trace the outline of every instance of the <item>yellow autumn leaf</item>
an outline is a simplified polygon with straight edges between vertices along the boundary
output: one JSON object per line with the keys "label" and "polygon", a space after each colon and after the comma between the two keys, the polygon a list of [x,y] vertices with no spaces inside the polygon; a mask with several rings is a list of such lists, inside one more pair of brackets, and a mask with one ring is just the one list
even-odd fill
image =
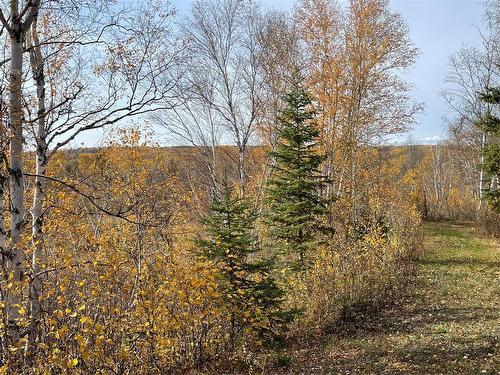
{"label": "yellow autumn leaf", "polygon": [[68,368],[72,368],[76,366],[78,364],[78,360],[77,358],[73,358],[73,359],[68,360],[67,365]]}

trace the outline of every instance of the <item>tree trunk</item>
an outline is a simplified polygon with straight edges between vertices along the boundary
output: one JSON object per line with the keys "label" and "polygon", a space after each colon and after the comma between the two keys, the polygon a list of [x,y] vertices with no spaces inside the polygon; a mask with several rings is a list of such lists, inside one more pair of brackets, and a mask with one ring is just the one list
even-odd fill
{"label": "tree trunk", "polygon": [[[4,217],[6,216],[5,203],[4,199],[5,197],[5,185],[8,179],[8,178],[1,167],[3,165],[5,157],[3,147],[0,151],[0,209],[2,213],[0,217],[0,253],[1,257],[2,265],[6,265],[7,243],[7,233],[4,224]],[[2,353],[6,353],[8,349],[5,334],[0,339],[0,349]],[[0,116],[0,129],[2,138],[6,137],[5,136],[4,129],[2,121]],[[2,293],[0,296],[1,301],[5,301],[5,295]]]}
{"label": "tree trunk", "polygon": [[5,130],[3,122],[3,119],[0,115],[0,136],[2,142],[0,152],[0,209],[2,213],[0,217],[0,252],[2,263],[2,265],[6,263],[4,257],[6,253],[7,249],[7,234],[4,223],[4,218],[6,215],[4,196],[5,192],[5,185],[8,179],[2,168],[3,164],[4,166],[5,159],[3,139],[7,138],[6,137]]}
{"label": "tree trunk", "polygon": [[238,161],[239,183],[239,196],[240,198],[244,198],[245,194],[246,174],[245,167],[245,148],[240,146],[238,148]]}
{"label": "tree trunk", "polygon": [[484,172],[483,168],[484,158],[484,150],[486,143],[486,134],[484,131],[482,134],[481,148],[480,151],[481,156],[480,157],[480,166],[479,187],[479,193],[478,212],[481,210],[482,206],[483,199],[484,181]]}
{"label": "tree trunk", "polygon": [[33,277],[31,283],[29,296],[31,320],[32,324],[30,331],[29,342],[32,343],[36,341],[38,323],[41,317],[41,311],[39,298],[42,287],[42,280],[40,274],[40,267],[39,262],[43,255],[43,248],[42,244],[43,236],[43,203],[45,195],[44,190],[44,178],[48,161],[47,156],[47,152],[45,118],[46,111],[45,102],[45,86],[44,63],[37,31],[37,19],[35,16],[32,26],[32,40],[34,47],[30,53],[30,59],[33,76],[36,85],[38,106],[37,117],[38,117],[36,139],[36,174],[34,186],[34,194],[32,210],[32,241],[33,245],[32,266]]}
{"label": "tree trunk", "polygon": [[[10,241],[6,264],[7,271],[14,283],[22,281],[23,275],[22,269],[23,251],[20,245],[23,228],[25,223],[24,218],[24,186],[22,153],[24,140],[23,133],[22,75],[23,51],[23,35],[20,22],[16,22],[10,32],[11,54],[10,79],[10,101],[9,105],[10,119],[10,134],[9,167],[11,218],[10,219]],[[7,294],[7,304],[6,309],[7,321],[11,328],[11,337],[13,341],[17,341],[20,332],[17,323],[19,317],[20,301],[20,295],[12,293],[12,288]],[[11,1],[11,17],[15,20],[18,16],[17,1]]]}

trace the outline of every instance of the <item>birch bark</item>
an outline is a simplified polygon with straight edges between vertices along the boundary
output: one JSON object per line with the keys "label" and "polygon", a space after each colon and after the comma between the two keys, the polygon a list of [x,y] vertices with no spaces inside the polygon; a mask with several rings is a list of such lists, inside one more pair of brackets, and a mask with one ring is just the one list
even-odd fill
{"label": "birch bark", "polygon": [[34,183],[34,194],[32,208],[32,241],[33,245],[32,266],[33,275],[30,287],[29,299],[32,324],[29,338],[31,343],[35,341],[37,336],[36,332],[41,311],[39,298],[42,287],[42,280],[40,274],[40,267],[39,262],[43,255],[43,249],[42,245],[43,235],[43,203],[45,195],[44,190],[44,178],[48,161],[47,154],[47,137],[45,119],[46,115],[44,61],[41,50],[37,27],[37,17],[35,17],[31,28],[32,48],[30,52],[30,60],[33,77],[36,85],[37,101],[38,108],[37,113],[36,148],[36,175]]}
{"label": "birch bark", "polygon": [[[24,186],[22,153],[24,140],[23,135],[22,79],[23,51],[23,42],[24,34],[19,19],[19,12],[18,1],[12,0],[10,9],[12,24],[9,31],[10,35],[10,54],[11,60],[9,80],[9,89],[10,93],[9,106],[10,121],[9,126],[9,164],[10,206],[11,215],[10,220],[10,242],[7,253],[6,266],[7,272],[14,282],[21,282],[23,275],[21,265],[23,258],[23,250],[19,247],[24,223]],[[19,329],[16,322],[19,317],[20,300],[17,294],[10,291],[6,295],[7,303],[7,320],[12,329],[12,337],[15,341],[19,336]]]}

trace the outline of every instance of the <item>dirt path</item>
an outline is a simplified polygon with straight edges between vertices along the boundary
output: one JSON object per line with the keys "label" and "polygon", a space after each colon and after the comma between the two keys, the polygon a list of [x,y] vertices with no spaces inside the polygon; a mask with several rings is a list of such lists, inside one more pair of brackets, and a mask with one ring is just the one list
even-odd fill
{"label": "dirt path", "polygon": [[331,337],[322,348],[306,350],[296,354],[304,360],[297,368],[294,364],[285,372],[291,374],[495,374],[500,374],[500,245],[498,241],[490,241],[478,238],[469,227],[446,224],[428,224],[425,229],[425,244],[427,251],[419,265],[420,269],[414,290],[400,305],[387,309],[341,337]]}

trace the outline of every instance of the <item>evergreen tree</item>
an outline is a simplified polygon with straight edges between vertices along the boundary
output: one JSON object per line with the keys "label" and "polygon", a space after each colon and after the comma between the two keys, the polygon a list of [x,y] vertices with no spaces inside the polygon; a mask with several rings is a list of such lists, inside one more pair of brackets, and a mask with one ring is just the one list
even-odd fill
{"label": "evergreen tree", "polygon": [[[500,213],[500,184],[499,180],[500,174],[500,147],[499,143],[500,131],[500,119],[490,111],[481,118],[478,124],[481,129],[486,135],[487,139],[487,143],[483,149],[483,162],[481,167],[484,174],[484,190],[485,198],[494,210]],[[481,99],[485,102],[494,105],[500,105],[500,88],[491,88],[481,95]]]}
{"label": "evergreen tree", "polygon": [[205,227],[206,237],[197,241],[201,256],[214,264],[219,274],[219,281],[223,296],[231,311],[231,341],[234,350],[237,339],[246,327],[250,327],[265,338],[274,337],[286,322],[287,314],[279,310],[283,293],[277,286],[272,276],[273,260],[259,260],[256,253],[259,252],[258,240],[254,233],[256,214],[243,199],[231,197],[229,192],[225,197],[211,204],[209,213],[202,221]]}
{"label": "evergreen tree", "polygon": [[327,180],[318,169],[326,157],[318,152],[318,142],[319,132],[315,127],[313,120],[315,114],[312,108],[312,99],[308,91],[302,84],[302,79],[295,74],[290,92],[285,97],[286,104],[280,115],[277,131],[278,142],[275,151],[271,153],[274,163],[267,188],[268,215],[267,215],[271,236],[277,245],[278,249],[291,264],[293,269],[303,269],[307,267],[308,263],[307,255],[310,250],[319,244],[327,213],[326,203],[320,194]]}

